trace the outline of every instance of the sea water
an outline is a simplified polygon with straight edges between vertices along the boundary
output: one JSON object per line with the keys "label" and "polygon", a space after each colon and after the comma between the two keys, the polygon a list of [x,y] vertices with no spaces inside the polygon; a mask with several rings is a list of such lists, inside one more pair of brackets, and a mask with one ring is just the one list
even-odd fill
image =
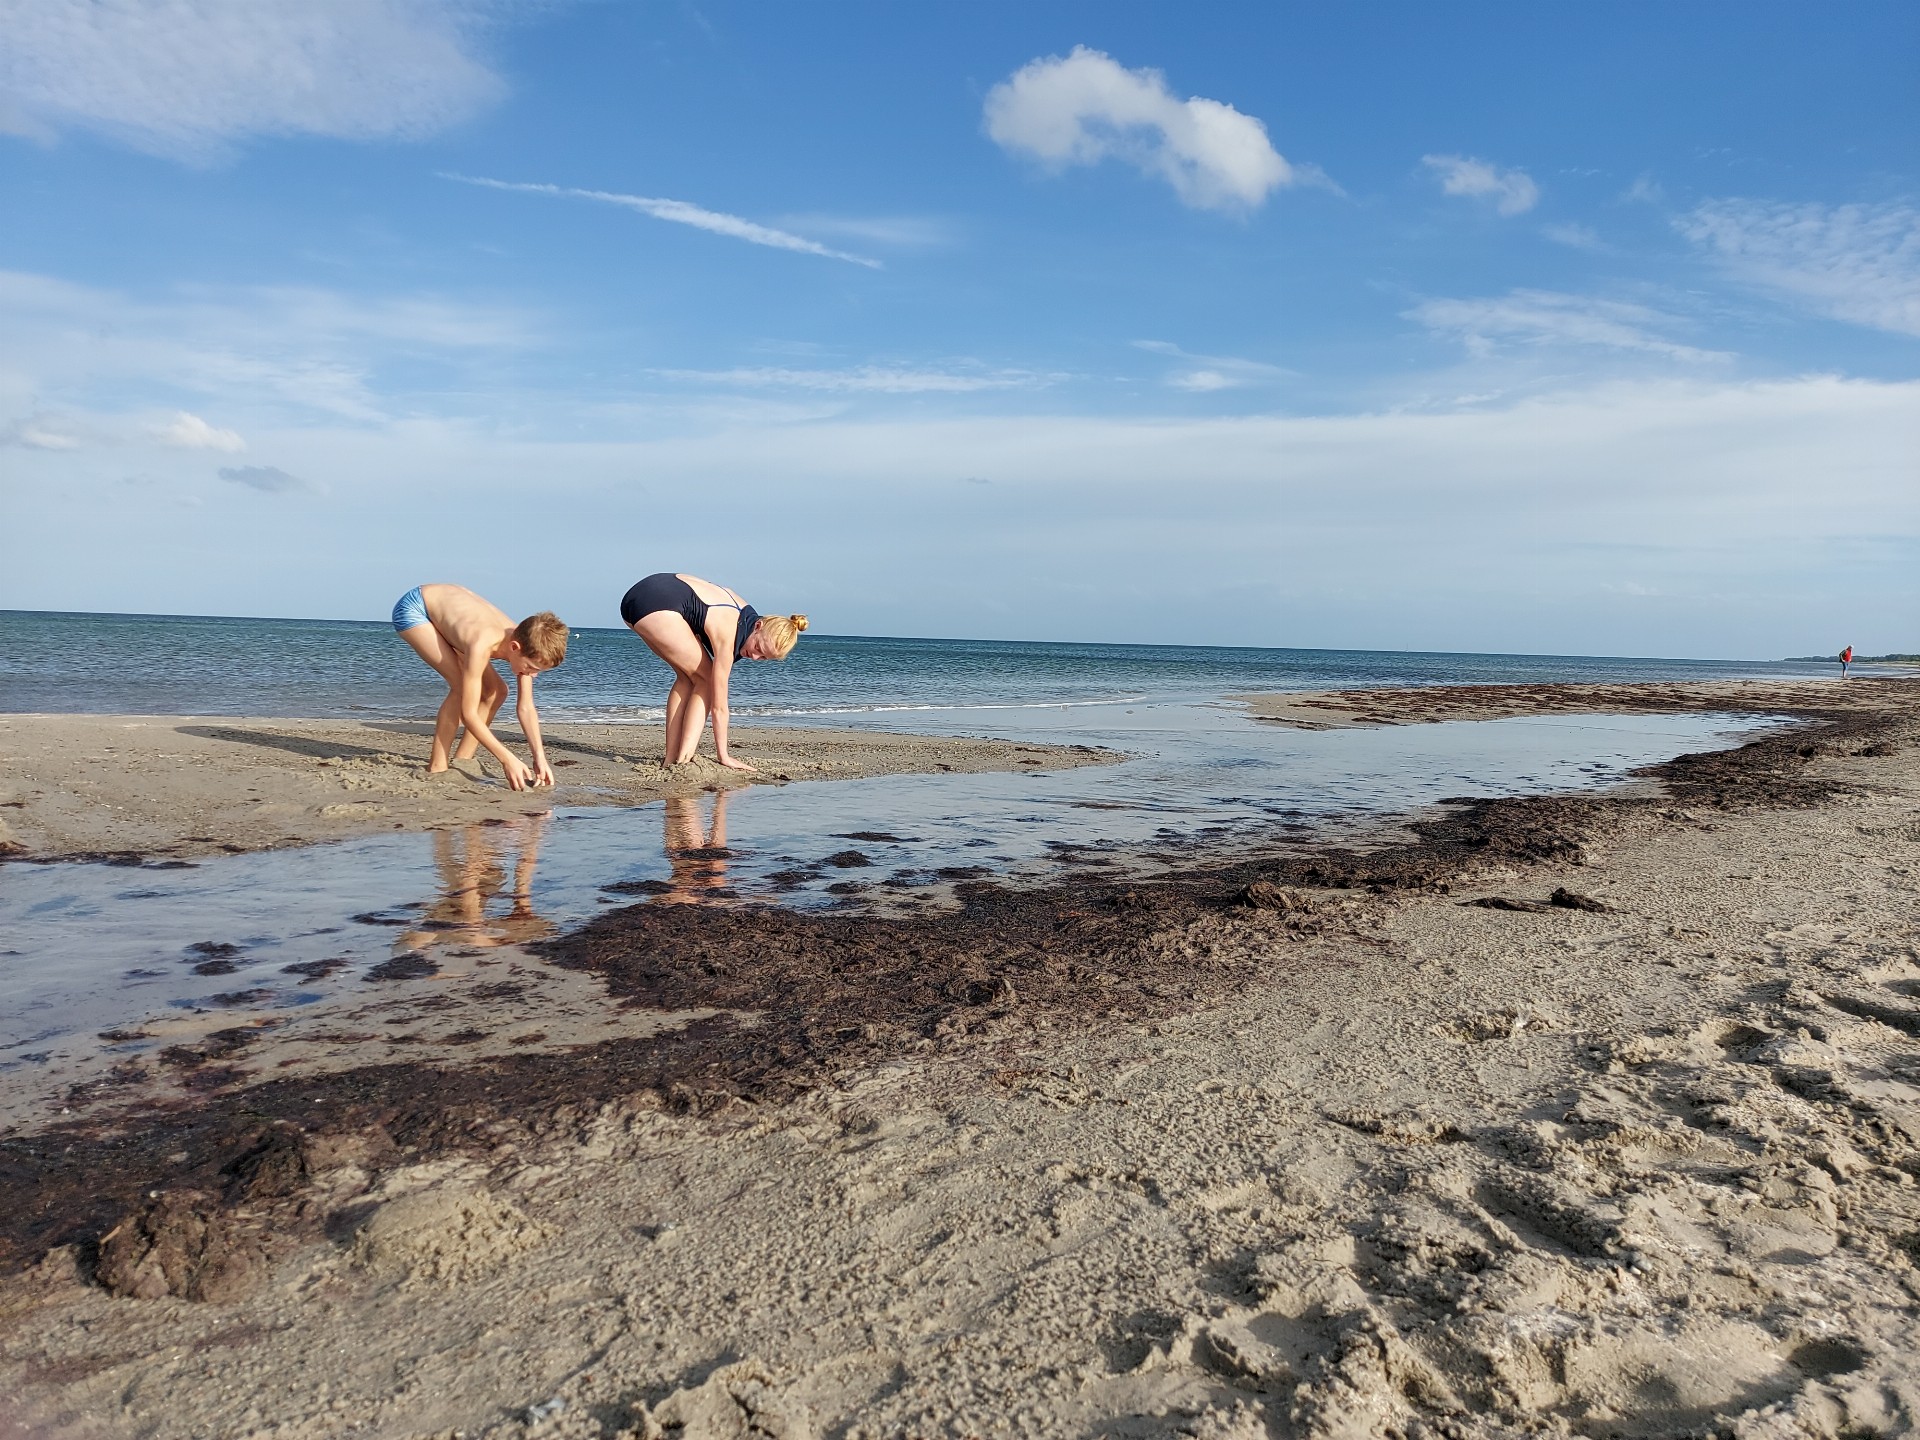
{"label": "sea water", "polygon": [[[732,707],[743,716],[844,723],[935,708],[991,708],[1147,700],[1202,700],[1232,693],[1432,684],[1669,681],[1832,674],[1833,668],[1801,663],[851,637],[809,633],[785,662],[736,667]],[[384,622],[78,614],[0,610],[0,711],[393,718],[429,718],[445,693],[439,682]],[[538,681],[542,715],[554,720],[649,721],[659,718],[670,673],[626,630],[576,629],[566,663]]]}

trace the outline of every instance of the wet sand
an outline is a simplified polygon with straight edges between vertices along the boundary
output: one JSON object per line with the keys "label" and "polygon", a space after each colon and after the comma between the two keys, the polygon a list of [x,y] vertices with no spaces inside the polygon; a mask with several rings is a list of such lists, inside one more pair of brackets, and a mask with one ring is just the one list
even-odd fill
{"label": "wet sand", "polygon": [[530,948],[638,1013],[682,1017],[656,1033],[463,1065],[396,1063],[276,1080],[239,1044],[200,1063],[229,1072],[161,1115],[71,1120],[0,1144],[0,1247],[21,1278],[0,1289],[0,1390],[73,1433],[474,1436],[1341,1435],[1900,1433],[1920,1423],[1920,758],[1920,684],[1880,681],[1798,699],[1803,728],[1658,767],[1624,792],[1443,806],[1394,843],[1194,867],[1124,884],[1089,879],[1018,893],[976,883],[955,916],[901,918],[634,904]]}
{"label": "wet sand", "polygon": [[[547,811],[557,805],[630,804],[751,784],[895,774],[1051,768],[1117,759],[1089,748],[818,729],[736,726],[734,752],[760,768],[751,775],[721,767],[705,757],[672,769],[661,766],[659,726],[545,725],[556,786],[515,793],[494,775],[490,758],[470,773],[426,774],[432,726],[393,722],[69,715],[0,715],[0,854],[20,858],[190,857],[298,845],[395,829],[421,829]],[[516,729],[503,725],[495,734],[524,758],[524,740]]]}

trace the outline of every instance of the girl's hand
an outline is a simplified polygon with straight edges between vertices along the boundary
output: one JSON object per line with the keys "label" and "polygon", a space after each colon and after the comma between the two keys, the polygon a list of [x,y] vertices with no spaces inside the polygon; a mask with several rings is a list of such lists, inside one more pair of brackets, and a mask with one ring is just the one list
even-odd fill
{"label": "girl's hand", "polygon": [[551,787],[556,783],[549,763],[543,758],[537,764],[534,770],[534,776],[533,783],[536,787],[541,786]]}
{"label": "girl's hand", "polygon": [[517,792],[526,789],[533,781],[533,775],[526,765],[510,754],[502,763],[502,769],[511,789]]}
{"label": "girl's hand", "polygon": [[749,773],[757,773],[757,767],[749,763],[734,757],[728,757],[717,762],[724,767]]}

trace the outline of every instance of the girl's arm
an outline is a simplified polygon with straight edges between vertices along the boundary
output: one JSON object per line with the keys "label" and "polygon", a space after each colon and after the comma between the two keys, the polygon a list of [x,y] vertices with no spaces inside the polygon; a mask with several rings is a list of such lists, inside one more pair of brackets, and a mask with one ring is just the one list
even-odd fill
{"label": "girl's arm", "polygon": [[714,738],[716,759],[723,767],[752,772],[756,767],[731,756],[728,751],[729,716],[728,701],[730,673],[733,662],[734,634],[726,634],[723,644],[716,638],[712,657],[708,699]]}
{"label": "girl's arm", "polygon": [[542,785],[551,786],[555,781],[545,755],[542,736],[533,691],[534,675],[519,675],[517,679],[516,716],[527,739],[533,762],[533,783],[537,786]]}
{"label": "girl's arm", "polygon": [[486,722],[481,702],[484,675],[489,662],[487,652],[476,646],[468,651],[464,658],[460,697],[461,719],[469,734],[475,737],[499,762],[511,788],[516,791],[524,789],[532,781],[532,773],[494,736]]}

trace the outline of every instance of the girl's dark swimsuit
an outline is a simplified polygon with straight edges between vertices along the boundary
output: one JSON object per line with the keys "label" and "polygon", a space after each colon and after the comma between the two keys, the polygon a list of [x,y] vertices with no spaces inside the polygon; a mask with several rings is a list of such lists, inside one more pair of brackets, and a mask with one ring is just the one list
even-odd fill
{"label": "girl's dark swimsuit", "polygon": [[701,600],[689,584],[673,573],[659,573],[648,576],[635,584],[625,593],[620,605],[621,618],[629,628],[646,615],[663,611],[679,614],[689,626],[701,647],[710,658],[714,649],[705,630],[710,608],[735,608],[739,614],[733,658],[737,661],[760,616],[750,605],[735,606],[728,602],[715,602],[711,605]]}

